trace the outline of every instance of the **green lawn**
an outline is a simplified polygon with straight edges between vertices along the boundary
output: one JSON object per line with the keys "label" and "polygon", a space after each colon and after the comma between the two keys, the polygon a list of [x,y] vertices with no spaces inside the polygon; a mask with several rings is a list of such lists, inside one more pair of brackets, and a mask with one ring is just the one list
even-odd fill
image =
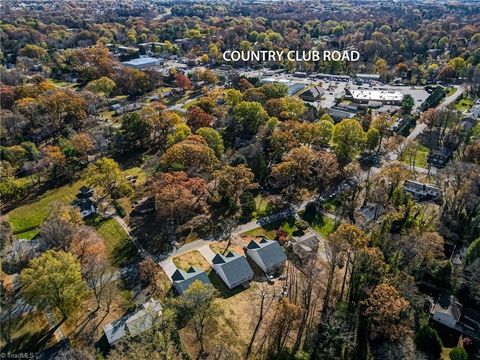
{"label": "green lawn", "polygon": [[18,233],[15,235],[17,239],[23,239],[30,240],[34,238],[40,231],[39,227],[31,230],[19,233]]}
{"label": "green lawn", "polygon": [[191,101],[187,103],[182,106],[183,109],[187,110],[191,107],[198,104],[201,101],[197,99],[192,101]]}
{"label": "green lawn", "polygon": [[123,171],[125,175],[138,176],[138,178],[136,184],[138,185],[142,185],[146,182],[148,175],[144,170],[139,167],[132,167],[134,168],[130,168]]}
{"label": "green lawn", "polygon": [[335,230],[335,220],[327,216],[311,211],[307,212],[303,212],[299,214],[302,219],[308,222],[312,229],[313,229],[319,233],[323,236],[326,237]]}
{"label": "green lawn", "polygon": [[335,213],[336,208],[337,204],[337,202],[334,198],[326,201],[323,205],[325,210],[330,213]]}
{"label": "green lawn", "polygon": [[264,215],[268,205],[268,198],[265,196],[260,195],[262,194],[258,194],[254,199],[256,207],[255,217],[260,217]]}
{"label": "green lawn", "polygon": [[291,218],[285,219],[281,221],[276,222],[245,232],[244,234],[252,236],[263,236],[269,239],[275,239],[277,230],[282,230],[288,233],[289,236],[293,236],[291,235],[298,230],[298,229],[295,223],[295,218]]}
{"label": "green lawn", "polygon": [[472,107],[474,103],[472,99],[470,98],[465,98],[463,99],[462,99],[455,104],[455,109],[461,112],[465,112],[469,110]]}
{"label": "green lawn", "polygon": [[[426,168],[428,164],[427,160],[428,156],[429,150],[428,148],[420,144],[419,143],[417,151],[415,155],[415,166],[417,167]],[[410,160],[411,160],[409,156],[404,156],[402,160],[405,164],[410,165]]]}
{"label": "green lawn", "polygon": [[454,87],[451,87],[447,88],[447,96],[450,96],[454,94],[457,90],[458,89]]}
{"label": "green lawn", "polygon": [[330,217],[324,216],[323,217],[320,222],[317,220],[311,224],[312,228],[323,236],[326,237],[330,234],[335,230],[335,220],[331,219]]}
{"label": "green lawn", "polygon": [[53,190],[48,191],[44,194],[36,201],[29,204],[23,205],[9,212],[6,216],[12,227],[12,229],[15,234],[29,232],[40,225],[44,221],[48,214],[48,210],[52,203],[58,202],[66,204],[70,204],[75,199],[80,187],[85,184],[81,181],[78,181],[71,184],[63,186]]}
{"label": "green lawn", "polygon": [[107,251],[109,254],[113,266],[124,266],[138,259],[138,253],[136,248],[131,239],[130,239],[125,231],[118,223],[115,219],[108,219],[100,224],[97,230],[104,240]]}
{"label": "green lawn", "polygon": [[60,87],[65,87],[69,85],[70,84],[64,81],[57,80],[53,79],[55,80],[51,80],[54,84]]}
{"label": "green lawn", "polygon": [[[12,227],[13,232],[20,238],[29,239],[33,238],[36,234],[36,227],[40,226],[47,216],[49,208],[52,203],[59,202],[65,204],[70,204],[75,198],[81,186],[85,185],[84,181],[80,180],[71,184],[65,185],[55,189],[46,192],[35,201],[21,206],[9,212],[6,216]],[[147,174],[143,170],[138,167],[134,167],[123,171],[127,175],[138,175],[137,184],[144,184],[147,178]],[[24,181],[30,181],[30,177],[26,177]]]}

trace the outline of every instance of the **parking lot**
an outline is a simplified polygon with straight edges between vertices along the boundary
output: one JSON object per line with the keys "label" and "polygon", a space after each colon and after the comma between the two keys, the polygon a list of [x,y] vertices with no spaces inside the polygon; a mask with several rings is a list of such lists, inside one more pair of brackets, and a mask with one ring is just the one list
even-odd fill
{"label": "parking lot", "polygon": [[313,103],[318,107],[330,108],[336,104],[338,99],[342,98],[345,94],[345,88],[347,87],[353,90],[374,90],[397,91],[404,95],[410,94],[414,100],[414,111],[430,94],[421,86],[403,86],[387,85],[377,81],[372,81],[371,83],[357,84],[352,80],[346,81],[340,78],[336,79],[319,79],[312,76],[303,78],[294,76],[293,74],[286,74],[282,73],[278,74],[266,74],[259,71],[255,72],[246,72],[245,75],[253,76],[254,74],[258,77],[266,77],[281,80],[289,80],[287,81],[302,83],[307,85],[322,84],[322,88],[325,90],[325,94],[321,100]]}

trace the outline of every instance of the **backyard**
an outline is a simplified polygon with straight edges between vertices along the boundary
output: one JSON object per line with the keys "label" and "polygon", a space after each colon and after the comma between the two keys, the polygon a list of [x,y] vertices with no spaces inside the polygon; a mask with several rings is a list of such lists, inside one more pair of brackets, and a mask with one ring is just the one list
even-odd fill
{"label": "backyard", "polygon": [[429,152],[428,148],[418,143],[415,153],[411,153],[415,155],[414,159],[406,153],[402,158],[402,160],[405,164],[409,165],[413,165],[413,159],[414,161],[414,166],[417,167],[426,168],[428,164],[427,160]]}
{"label": "backyard", "polygon": [[30,239],[34,237],[38,231],[36,230],[47,217],[50,206],[55,203],[58,202],[65,204],[70,204],[74,199],[80,188],[84,183],[81,181],[77,181],[71,184],[65,185],[56,189],[48,191],[44,194],[35,202],[18,207],[7,214],[7,218],[12,227],[13,232],[19,238]]}
{"label": "backyard", "polygon": [[469,98],[461,98],[455,105],[455,109],[461,112],[465,112],[469,110],[473,105],[474,103],[473,99]]}
{"label": "backyard", "polygon": [[[74,182],[46,192],[39,197],[37,201],[17,207],[6,215],[7,219],[12,227],[13,233],[20,239],[33,239],[39,232],[39,227],[48,215],[49,209],[54,203],[70,204],[75,198],[81,186],[86,185],[82,179]],[[124,171],[125,175],[138,176],[137,184],[144,184],[147,178],[147,174],[139,167],[134,167]]]}
{"label": "backyard", "polygon": [[127,265],[139,259],[137,248],[125,231],[115,219],[110,219],[100,222],[97,227],[97,230],[105,242],[106,249],[113,265],[118,267]]}

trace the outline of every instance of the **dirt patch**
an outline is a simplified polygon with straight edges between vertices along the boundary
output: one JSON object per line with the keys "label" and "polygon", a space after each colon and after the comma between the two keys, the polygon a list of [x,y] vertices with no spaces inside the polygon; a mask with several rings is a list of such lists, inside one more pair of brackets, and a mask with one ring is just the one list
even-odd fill
{"label": "dirt patch", "polygon": [[242,255],[244,254],[244,249],[252,239],[256,238],[248,235],[232,235],[230,243],[226,240],[225,241],[215,242],[209,245],[212,251],[216,253],[224,254],[229,251],[235,252],[236,253]]}
{"label": "dirt patch", "polygon": [[[207,330],[207,335],[205,343],[205,348],[212,358],[217,357],[221,359],[245,359],[245,353],[256,324],[260,300],[258,293],[258,283],[252,283],[251,287],[239,293],[226,299],[221,298],[217,299],[223,310],[223,314],[218,319],[217,324],[213,325],[211,329]],[[180,331],[182,342],[189,353],[194,358],[198,354],[199,348],[198,344],[192,324],[189,324]],[[262,334],[258,333],[257,340],[262,338]]]}
{"label": "dirt patch", "polygon": [[189,267],[194,267],[203,270],[207,270],[211,267],[207,260],[203,257],[199,251],[193,250],[175,257],[173,258],[173,262],[177,268],[184,270],[191,268]]}
{"label": "dirt patch", "polygon": [[133,306],[133,301],[126,301],[124,297],[120,295],[120,289],[118,295],[113,297],[110,307],[110,311],[107,312],[105,306],[95,312],[97,305],[93,295],[88,297],[69,318],[61,327],[62,332],[68,337],[72,338],[75,342],[83,345],[87,347],[91,346],[100,340],[104,334],[103,327],[109,323],[122,317],[127,311],[127,307]]}

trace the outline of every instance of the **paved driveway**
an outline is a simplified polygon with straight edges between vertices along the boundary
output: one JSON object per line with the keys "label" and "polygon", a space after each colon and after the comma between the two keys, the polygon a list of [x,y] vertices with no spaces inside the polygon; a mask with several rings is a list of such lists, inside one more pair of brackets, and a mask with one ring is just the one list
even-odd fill
{"label": "paved driveway", "polygon": [[196,250],[200,252],[203,257],[211,264],[213,258],[215,254],[210,248],[211,241],[203,240],[198,240],[193,242],[186,244],[175,250],[164,260],[159,262],[159,264],[170,279],[171,280],[172,275],[177,269],[173,262],[173,258],[182,254],[192,251]]}

